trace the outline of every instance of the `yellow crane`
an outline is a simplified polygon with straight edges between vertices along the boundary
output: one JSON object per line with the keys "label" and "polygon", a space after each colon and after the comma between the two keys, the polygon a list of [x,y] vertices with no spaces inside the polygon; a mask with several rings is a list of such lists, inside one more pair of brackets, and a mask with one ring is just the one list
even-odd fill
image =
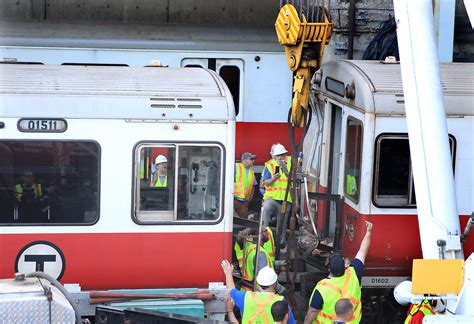
{"label": "yellow crane", "polygon": [[299,0],[294,1],[286,1],[286,4],[281,7],[275,26],[280,45],[284,46],[289,69],[295,72],[294,77],[292,106],[292,124],[296,127],[304,127],[304,116],[308,111],[310,83],[312,75],[320,65],[325,46],[329,43],[334,24],[331,19],[328,8],[325,4],[325,1],[315,0]]}

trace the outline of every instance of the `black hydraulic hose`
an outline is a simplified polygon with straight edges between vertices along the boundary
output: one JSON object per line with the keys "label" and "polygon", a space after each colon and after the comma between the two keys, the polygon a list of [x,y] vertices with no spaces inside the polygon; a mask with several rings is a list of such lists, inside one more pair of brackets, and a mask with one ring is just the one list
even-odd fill
{"label": "black hydraulic hose", "polygon": [[78,324],[82,323],[82,320],[80,316],[79,311],[74,301],[67,290],[55,279],[49,275],[43,272],[33,272],[25,275],[25,277],[35,277],[44,279],[48,281],[55,287],[61,291],[61,292],[66,298],[72,307],[74,311],[76,320],[76,324]]}

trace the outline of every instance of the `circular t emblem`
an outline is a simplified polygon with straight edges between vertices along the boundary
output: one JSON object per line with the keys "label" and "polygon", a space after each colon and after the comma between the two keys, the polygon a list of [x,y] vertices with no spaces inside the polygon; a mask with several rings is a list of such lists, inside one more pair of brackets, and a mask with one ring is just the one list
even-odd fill
{"label": "circular t emblem", "polygon": [[35,241],[26,245],[18,254],[15,263],[15,272],[27,274],[32,272],[41,271],[49,275],[58,280],[60,280],[64,273],[65,269],[65,260],[64,255],[58,247],[52,243],[47,241]]}

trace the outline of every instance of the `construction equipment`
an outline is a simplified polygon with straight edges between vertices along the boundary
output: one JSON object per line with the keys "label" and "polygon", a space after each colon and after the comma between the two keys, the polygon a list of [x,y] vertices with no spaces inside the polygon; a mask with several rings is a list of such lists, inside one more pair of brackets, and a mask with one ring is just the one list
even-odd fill
{"label": "construction equipment", "polygon": [[161,298],[180,299],[191,299],[212,300],[216,297],[208,290],[197,290],[196,292],[180,293],[173,293],[151,294],[127,293],[120,292],[98,291],[91,291],[89,294],[90,304],[98,304],[112,302],[131,300],[138,299],[157,299]]}
{"label": "construction equipment", "polygon": [[324,0],[311,0],[303,1],[286,1],[285,5],[281,7],[275,26],[280,45],[284,45],[289,69],[295,72],[293,85],[292,116],[292,124],[297,127],[305,127],[304,117],[308,110],[310,81],[313,74],[320,65],[325,47],[329,42],[331,36],[334,24],[331,20],[329,9]]}

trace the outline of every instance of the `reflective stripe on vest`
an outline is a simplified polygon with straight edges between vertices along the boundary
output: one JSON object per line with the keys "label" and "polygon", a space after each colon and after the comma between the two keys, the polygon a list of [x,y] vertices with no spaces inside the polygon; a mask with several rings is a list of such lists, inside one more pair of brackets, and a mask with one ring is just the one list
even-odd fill
{"label": "reflective stripe on vest", "polygon": [[360,301],[361,295],[361,291],[359,282],[354,267],[348,267],[343,275],[339,277],[324,279],[319,282],[314,289],[310,299],[310,303],[317,288],[323,299],[323,307],[313,323],[331,323],[336,320],[335,307],[336,302],[341,298],[347,298],[353,303],[354,314],[349,323],[359,323],[361,318],[362,310]]}
{"label": "reflective stripe on vest", "polygon": [[266,227],[266,230],[268,234],[269,240],[263,244],[263,247],[268,254],[268,255],[270,258],[272,264],[274,267],[275,257],[275,244],[273,234],[270,228],[271,227]]}
{"label": "reflective stripe on vest", "polygon": [[404,323],[405,324],[409,324],[411,323],[414,316],[420,311],[423,313],[423,317],[427,315],[434,315],[435,313],[427,300],[423,300],[422,304],[412,304],[409,309],[408,311],[408,315]]}
{"label": "reflective stripe on vest", "polygon": [[251,195],[255,179],[254,171],[252,169],[248,169],[248,175],[245,171],[245,166],[241,163],[236,163],[235,167],[236,169],[234,183],[234,197],[249,200],[251,199]]}
{"label": "reflective stripe on vest", "polygon": [[[284,200],[286,194],[286,190],[288,186],[288,179],[284,172],[280,171],[281,177],[275,181],[271,186],[265,186],[265,190],[264,199],[269,197],[275,200],[282,201]],[[268,169],[272,176],[275,174],[275,170],[276,166],[280,166],[276,160],[272,160],[268,165]],[[288,173],[291,172],[291,157],[287,157],[285,160],[286,162],[286,166]],[[289,191],[287,199],[287,202],[292,203],[291,193]]]}
{"label": "reflective stripe on vest", "polygon": [[161,178],[158,174],[158,177],[155,183],[155,187],[167,187],[167,177],[166,175],[163,183],[161,182]]}
{"label": "reflective stripe on vest", "polygon": [[274,323],[273,317],[271,313],[271,306],[277,301],[281,301],[284,297],[272,293],[252,292],[248,292],[245,294],[244,305],[244,310],[242,319],[242,323],[263,323],[265,324]]}
{"label": "reflective stripe on vest", "polygon": [[[42,191],[41,184],[33,184],[31,187],[31,189],[33,189],[35,196],[35,198],[39,198],[42,197]],[[22,201],[21,200],[23,193],[23,186],[22,184],[18,184],[15,186],[16,196],[18,201]]]}
{"label": "reflective stripe on vest", "polygon": [[[243,271],[243,258],[244,250],[240,248],[240,246],[236,241],[234,245],[234,250],[237,258],[240,271]],[[247,242],[243,243],[248,245],[248,243]]]}

